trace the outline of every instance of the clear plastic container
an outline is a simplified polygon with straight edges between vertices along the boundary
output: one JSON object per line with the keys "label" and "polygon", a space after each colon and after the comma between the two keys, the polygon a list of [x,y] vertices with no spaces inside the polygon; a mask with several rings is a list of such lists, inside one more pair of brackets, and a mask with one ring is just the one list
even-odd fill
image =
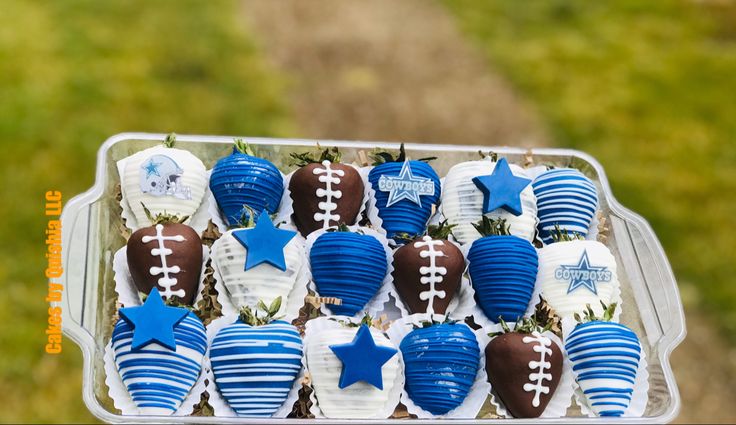
{"label": "clear plastic container", "polygon": [[[112,265],[114,252],[126,243],[121,233],[125,226],[118,214],[118,200],[114,197],[119,180],[116,164],[118,160],[164,141],[165,134],[124,133],[109,138],[99,149],[95,184],[91,189],[67,202],[62,215],[64,276],[63,332],[80,346],[84,357],[83,398],[91,412],[101,419],[110,422],[229,423],[264,423],[263,419],[195,417],[170,417],[120,416],[107,395],[103,364],[104,347],[110,339],[113,326],[112,319],[116,309]],[[605,419],[605,422],[632,423],[657,423],[673,421],[679,410],[681,401],[669,361],[671,352],[684,338],[686,333],[683,309],[676,282],[665,254],[650,226],[643,218],[620,205],[613,196],[602,167],[595,159],[579,151],[556,149],[533,149],[531,153],[536,164],[550,164],[579,168],[596,183],[600,196],[600,207],[610,230],[607,244],[618,261],[624,309],[620,320],[638,334],[647,356],[650,385],[648,406],[643,418]],[[405,149],[414,157],[439,156],[432,165],[442,177],[453,164],[478,158],[478,150],[494,151],[515,163],[523,163],[528,150],[505,147],[407,144]],[[176,147],[193,152],[209,167],[232,150],[232,137],[178,135]],[[313,150],[316,140],[245,138],[250,144],[259,145],[259,153],[274,163],[283,171],[289,170],[287,162],[289,152]],[[322,146],[338,146],[347,161],[357,158],[358,152],[378,147],[396,149],[398,143],[333,141],[319,141]],[[519,423],[577,423],[600,422],[604,419],[572,416],[556,419],[512,420]],[[343,423],[337,420],[273,419],[267,423]],[[504,423],[510,419],[476,419],[472,420],[453,420],[452,423]],[[355,423],[409,423],[421,420],[360,420]],[[567,413],[580,415],[574,404]]]}

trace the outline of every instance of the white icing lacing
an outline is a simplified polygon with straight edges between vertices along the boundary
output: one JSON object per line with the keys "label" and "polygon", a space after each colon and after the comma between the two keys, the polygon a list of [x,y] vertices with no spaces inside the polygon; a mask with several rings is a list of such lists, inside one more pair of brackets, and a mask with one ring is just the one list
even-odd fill
{"label": "white icing lacing", "polygon": [[186,240],[183,235],[165,236],[163,234],[164,225],[158,223],[155,228],[156,230],[156,236],[142,236],[142,243],[146,244],[154,240],[158,242],[158,248],[151,248],[151,255],[160,257],[162,267],[151,267],[149,271],[152,276],[163,274],[162,278],[159,278],[158,283],[164,290],[161,294],[166,300],[173,296],[184,297],[186,292],[182,289],[172,291],[171,288],[177,284],[177,278],[170,277],[170,273],[178,273],[182,270],[176,265],[169,267],[167,263],[167,256],[174,252],[165,246],[164,242],[169,240],[177,242],[182,242]]}
{"label": "white icing lacing", "polygon": [[331,214],[337,209],[337,205],[332,199],[340,199],[343,191],[331,189],[333,184],[337,185],[341,181],[340,177],[344,177],[345,172],[342,170],[332,170],[330,161],[326,160],[321,163],[324,168],[315,168],[312,173],[319,176],[319,181],[325,184],[325,188],[318,188],[315,195],[319,198],[326,198],[318,203],[318,207],[320,211],[314,214],[314,221],[323,223],[322,228],[329,228],[331,219],[339,223],[340,218],[339,214]]}
{"label": "white icing lacing", "polygon": [[552,381],[552,373],[545,373],[545,370],[551,369],[551,363],[545,360],[547,355],[552,355],[552,351],[550,348],[552,341],[535,330],[531,335],[523,337],[523,343],[527,344],[532,343],[537,343],[533,348],[535,352],[540,353],[540,361],[529,361],[529,368],[535,372],[530,373],[529,380],[533,383],[525,383],[523,389],[528,392],[534,391],[535,393],[532,402],[533,407],[538,407],[540,404],[540,395],[549,393],[551,389],[543,384],[544,379]]}
{"label": "white icing lacing", "polygon": [[444,246],[444,241],[434,240],[429,236],[424,236],[420,242],[415,242],[413,247],[418,248],[428,247],[420,252],[420,258],[429,258],[430,265],[420,267],[420,272],[421,276],[420,283],[429,285],[429,289],[420,293],[419,297],[421,301],[428,300],[427,313],[434,314],[433,303],[435,297],[444,299],[446,295],[446,291],[442,290],[437,290],[435,285],[441,283],[444,277],[447,273],[447,268],[436,266],[436,258],[445,256],[444,252],[433,249],[436,246]]}

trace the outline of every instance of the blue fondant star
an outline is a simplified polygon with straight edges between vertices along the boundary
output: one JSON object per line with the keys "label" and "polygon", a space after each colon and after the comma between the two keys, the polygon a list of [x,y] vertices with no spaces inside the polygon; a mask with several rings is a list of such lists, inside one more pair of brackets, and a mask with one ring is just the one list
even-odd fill
{"label": "blue fondant star", "polygon": [[485,176],[479,176],[472,179],[475,184],[484,194],[483,211],[484,214],[489,213],[499,208],[502,208],[511,213],[517,216],[522,215],[522,207],[520,194],[531,182],[531,180],[513,175],[506,159],[503,158],[497,162],[492,174]]}
{"label": "blue fondant star", "polygon": [[597,295],[597,288],[596,283],[601,282],[607,282],[611,280],[611,272],[607,270],[607,267],[591,266],[586,249],[584,251],[577,265],[561,265],[555,273],[558,277],[570,281],[567,293],[570,293],[581,287],[587,288],[592,292]]}
{"label": "blue fondant star", "polygon": [[157,343],[172,350],[176,350],[176,343],[174,335],[174,327],[186,317],[188,313],[187,309],[166,306],[162,300],[157,288],[153,288],[142,306],[121,308],[119,312],[121,317],[134,329],[131,350],[137,350],[151,343]]}
{"label": "blue fondant star", "polygon": [[383,389],[382,380],[382,366],[399,351],[390,347],[380,346],[376,345],[373,339],[369,328],[365,325],[361,325],[355,337],[351,343],[328,346],[341,361],[343,365],[339,383],[339,388],[345,388],[359,381],[364,381],[372,385],[381,390]]}
{"label": "blue fondant star", "polygon": [[379,191],[388,191],[389,195],[386,206],[389,207],[405,198],[421,207],[421,195],[433,195],[435,191],[434,183],[431,179],[413,176],[409,160],[405,160],[398,176],[381,176],[378,183]]}
{"label": "blue fondant star", "polygon": [[147,164],[142,167],[146,170],[147,176],[146,174],[146,178],[150,177],[153,175],[160,176],[158,168],[161,164],[161,163],[154,162],[153,158],[151,158]]}
{"label": "blue fondant star", "polygon": [[284,254],[284,248],[296,234],[296,232],[287,230],[279,229],[274,226],[267,212],[264,210],[259,216],[255,227],[248,229],[237,230],[233,232],[233,237],[247,249],[245,268],[246,271],[263,263],[267,263],[283,271],[287,269]]}

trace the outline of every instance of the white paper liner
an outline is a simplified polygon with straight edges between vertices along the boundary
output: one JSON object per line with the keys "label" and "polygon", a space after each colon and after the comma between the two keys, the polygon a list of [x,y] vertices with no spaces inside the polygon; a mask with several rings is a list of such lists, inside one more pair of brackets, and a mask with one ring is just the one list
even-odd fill
{"label": "white paper liner", "polygon": [[[219,331],[238,320],[238,314],[232,314],[219,317],[210,323],[206,330],[207,334],[208,347],[204,362],[205,378],[207,381],[206,390],[209,395],[208,403],[212,406],[215,417],[239,417],[219,391],[215,382],[214,374],[212,370],[209,350],[213,342]],[[304,368],[302,367],[297,376],[290,390],[286,399],[282,405],[271,417],[274,418],[285,418],[292,410],[294,403],[298,400],[299,396],[298,392],[301,389],[304,378]],[[304,349],[307,345],[303,345]]]}
{"label": "white paper liner", "polygon": [[[475,299],[475,292],[470,283],[470,282],[464,270],[461,280],[460,286],[457,292],[449,304],[446,310],[448,316],[454,320],[463,320],[467,317],[475,314],[477,309]],[[401,318],[412,314],[401,299],[392,277],[390,284],[390,293],[395,302],[395,306],[401,311]],[[467,258],[464,249],[455,241],[447,241],[457,246],[463,254],[464,258]]]}
{"label": "white paper liner", "polygon": [[[641,354],[633,391],[631,402],[622,417],[643,417],[648,402],[649,376],[645,351],[642,344]],[[597,417],[588,405],[582,391],[577,383],[573,378],[574,394],[574,399],[577,405],[580,406],[582,414],[591,417]],[[568,335],[576,328],[577,322],[571,317],[562,318],[562,323],[563,341],[567,341]]]}
{"label": "white paper liner", "polygon": [[[109,389],[108,394],[113,401],[114,406],[121,411],[121,415],[141,415],[140,411],[134,402],[123,382],[114,359],[114,353],[112,347],[112,340],[106,345],[103,359],[105,375],[105,383]],[[203,363],[197,380],[187,396],[183,401],[180,406],[171,416],[187,416],[191,415],[195,407],[200,401],[201,395],[205,390],[205,380],[206,376],[204,363],[206,362],[203,357]]]}
{"label": "white paper liner", "polygon": [[[208,183],[206,186],[202,201],[197,210],[191,215],[186,224],[193,228],[200,235],[207,229],[210,218],[210,198],[213,198]],[[121,216],[127,228],[134,231],[142,227],[148,226],[152,223],[138,223],[138,222],[129,205],[125,196],[122,196],[120,203],[122,210]],[[116,163],[122,186],[122,181],[126,162],[132,155],[118,161]],[[207,175],[209,183],[209,172]]]}
{"label": "white paper liner", "polygon": [[[329,317],[320,317],[307,321],[303,340],[304,346],[304,355],[302,359],[303,369],[308,372],[307,356],[306,356],[308,344],[313,336],[325,330],[340,329],[343,325],[338,322],[338,320],[354,323],[360,322],[346,316],[331,316]],[[394,344],[397,351],[397,355],[399,359],[399,370],[395,379],[394,384],[390,390],[387,402],[383,411],[377,412],[375,417],[362,419],[385,419],[390,417],[394,412],[400,401],[403,390],[405,380],[403,359],[397,343],[389,335],[388,339]],[[321,419],[328,418],[321,412],[314,387],[310,393],[310,398],[311,404],[310,411],[316,418]]]}
{"label": "white paper liner", "polygon": [[[287,223],[289,229],[298,230],[292,216],[294,212],[290,189],[289,190],[290,181],[296,169],[284,177],[284,192],[277,217],[274,221],[274,223]],[[360,175],[364,185],[363,197],[360,208],[353,223],[345,223],[349,226],[357,225],[360,222],[363,215],[366,211],[369,195],[367,181],[362,174],[361,168],[353,164],[341,163],[344,165],[348,165],[354,168]]]}
{"label": "white paper liner", "polygon": [[[115,291],[118,296],[118,301],[123,307],[137,306],[142,304],[138,290],[130,273],[127,260],[127,251],[126,246],[122,246],[119,250],[115,252],[113,259],[113,267],[115,287]],[[206,265],[209,259],[210,251],[206,245],[202,245],[202,265],[198,282],[197,291],[192,306],[196,308],[198,302],[203,299],[202,292],[204,288],[204,282],[206,271]]]}
{"label": "white paper liner", "polygon": [[[401,401],[406,407],[409,413],[415,415],[420,419],[475,419],[484,404],[491,387],[488,382],[485,367],[485,346],[481,346],[481,340],[483,332],[482,328],[474,332],[480,353],[480,359],[476,378],[468,394],[462,404],[443,415],[434,415],[418,406],[410,398],[406,390],[402,391]],[[404,337],[414,330],[413,326],[425,321],[435,320],[441,322],[447,317],[443,315],[413,314],[393,322],[387,332],[392,341],[398,348]]]}
{"label": "white paper liner", "polygon": [[[364,234],[375,237],[383,246],[386,254],[387,264],[387,270],[382,283],[373,297],[368,302],[365,307],[356,313],[355,317],[362,317],[365,312],[375,318],[383,309],[384,305],[388,302],[393,286],[393,256],[392,251],[385,236],[373,229],[362,227],[356,225],[347,227],[353,232],[360,231]],[[307,260],[311,257],[311,250],[314,243],[318,237],[327,232],[327,230],[322,229],[311,233],[306,239],[305,247]],[[311,276],[311,262],[308,261],[310,277],[309,287],[318,297],[320,296],[315,283]],[[333,315],[327,304],[321,304],[320,311],[325,315]]]}
{"label": "white paper liner", "polygon": [[[560,338],[550,331],[547,331],[541,334],[551,339],[554,343],[558,344],[563,357],[563,361],[560,379],[556,389],[546,408],[540,416],[540,418],[556,418],[565,417],[567,413],[567,409],[571,407],[574,389],[574,376],[572,370],[572,366],[565,352],[564,346]],[[489,401],[495,408],[498,415],[507,418],[514,418],[507,410],[493,388],[491,388]],[[495,324],[483,327],[479,340],[482,347],[486,347],[493,338],[489,337],[488,334],[502,332],[502,328],[500,324]],[[515,323],[507,323],[510,329],[514,329]]]}
{"label": "white paper liner", "polygon": [[[298,233],[295,237],[299,246],[299,251],[302,258],[302,265],[299,271],[295,282],[287,298],[287,302],[283,305],[279,315],[285,316],[281,319],[290,323],[299,316],[299,311],[304,305],[304,299],[307,295],[311,276],[309,270],[308,258],[304,249],[304,240]],[[215,280],[215,289],[218,294],[217,300],[221,307],[222,316],[238,316],[240,308],[233,303],[226,288],[222,277],[215,261],[211,261],[211,265],[214,271],[213,276]],[[222,238],[214,242],[211,248],[211,257],[215,258],[215,254],[220,247]]]}

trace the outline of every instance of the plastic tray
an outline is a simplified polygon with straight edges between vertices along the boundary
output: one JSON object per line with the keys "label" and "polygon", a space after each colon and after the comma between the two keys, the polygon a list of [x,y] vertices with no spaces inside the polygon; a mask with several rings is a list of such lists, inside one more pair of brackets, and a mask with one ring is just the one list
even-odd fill
{"label": "plastic tray", "polygon": [[[111,137],[101,146],[98,155],[95,186],[69,201],[62,214],[64,275],[63,332],[80,346],[84,358],[83,381],[83,398],[89,409],[100,419],[110,422],[206,423],[263,423],[264,419],[198,417],[120,416],[107,395],[103,364],[104,347],[110,338],[113,324],[111,319],[116,309],[112,267],[113,253],[126,243],[120,232],[125,227],[119,216],[115,190],[119,180],[116,161],[164,140],[165,134],[124,133]],[[600,196],[600,207],[610,229],[608,243],[619,265],[624,307],[621,322],[632,328],[639,336],[647,356],[650,385],[649,400],[644,418],[608,418],[605,422],[630,423],[659,423],[674,420],[680,408],[680,398],[669,360],[671,352],[684,338],[686,333],[683,309],[676,282],[665,254],[650,226],[643,218],[620,205],[613,196],[601,165],[589,155],[578,151],[558,149],[533,149],[534,162],[579,168],[596,183]],[[510,162],[523,163],[527,150],[507,147],[407,144],[406,149],[413,157],[440,156],[432,165],[442,177],[456,163],[478,158],[478,150],[491,151],[507,157]],[[196,136],[178,135],[176,146],[193,152],[210,168],[217,160],[231,151],[233,137]],[[314,149],[316,140],[245,138],[250,144],[260,145],[259,152],[286,172],[288,152]],[[557,419],[494,419],[452,420],[452,423],[577,423],[604,422],[602,418],[566,417]],[[322,146],[339,146],[347,162],[357,157],[358,151],[377,147],[397,149],[398,143],[333,141],[319,141]],[[344,420],[272,419],[267,423],[344,423]],[[403,419],[399,420],[359,420],[354,423],[408,423],[429,421]],[[567,414],[579,414],[574,404]]]}

